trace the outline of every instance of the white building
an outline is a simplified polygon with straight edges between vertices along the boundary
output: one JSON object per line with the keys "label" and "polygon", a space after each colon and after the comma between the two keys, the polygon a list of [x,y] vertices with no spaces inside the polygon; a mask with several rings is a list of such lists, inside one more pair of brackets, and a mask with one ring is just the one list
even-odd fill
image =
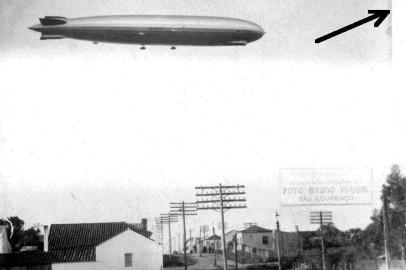
{"label": "white building", "polygon": [[236,234],[239,232],[236,230],[232,230],[228,232],[225,235],[225,241],[228,248],[232,248],[234,245],[233,240],[234,242],[234,237],[236,237]]}
{"label": "white building", "polygon": [[106,270],[110,269],[117,270],[137,269],[154,270],[158,270],[162,269],[162,256],[161,245],[149,238],[151,233],[136,224],[129,224],[122,222],[116,222],[114,223],[59,224],[55,224],[51,225],[48,236],[47,229],[45,230],[44,243],[44,252],[22,252],[0,257],[0,269],[9,269],[15,267],[35,267],[35,269],[70,270]]}
{"label": "white building", "polygon": [[273,237],[273,230],[263,228],[256,225],[253,225],[241,231],[238,231],[236,235],[237,239],[238,246],[238,250],[251,253],[260,255],[265,257],[270,256],[270,252],[275,249],[274,242],[272,241]]}
{"label": "white building", "polygon": [[6,230],[7,226],[0,226],[0,253],[10,253],[11,251],[11,246],[8,240]]}
{"label": "white building", "polygon": [[198,237],[193,237],[188,239],[187,240],[187,252],[190,253],[200,253],[201,249],[202,243],[201,239]]}
{"label": "white building", "polygon": [[[256,254],[262,257],[276,256],[277,252],[277,231],[275,231],[257,226],[256,224],[236,233],[238,246],[238,250],[251,253]],[[281,255],[296,252],[301,249],[300,240],[300,235],[296,232],[287,232],[279,231],[279,246]]]}
{"label": "white building", "polygon": [[210,236],[209,236],[204,239],[203,244],[203,250],[204,250],[209,253],[213,253],[215,250],[218,251],[222,250],[222,244],[221,237],[215,234]]}

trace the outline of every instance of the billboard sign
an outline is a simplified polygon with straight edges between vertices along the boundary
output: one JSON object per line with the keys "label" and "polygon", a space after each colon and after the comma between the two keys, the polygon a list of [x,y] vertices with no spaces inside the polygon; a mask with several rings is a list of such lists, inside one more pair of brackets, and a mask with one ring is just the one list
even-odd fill
{"label": "billboard sign", "polygon": [[372,169],[280,169],[280,201],[282,206],[309,205],[360,205],[371,204],[372,200]]}

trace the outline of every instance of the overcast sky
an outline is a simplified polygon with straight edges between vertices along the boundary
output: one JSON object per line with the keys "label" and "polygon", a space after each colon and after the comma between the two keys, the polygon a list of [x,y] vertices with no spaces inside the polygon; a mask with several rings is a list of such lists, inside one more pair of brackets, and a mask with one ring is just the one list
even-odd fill
{"label": "overcast sky", "polygon": [[[401,98],[401,90],[385,78],[391,57],[391,35],[390,20],[385,21],[378,30],[371,25],[365,25],[317,46],[313,39],[367,16],[367,9],[388,8],[382,1],[334,0],[274,0],[201,1],[189,0],[163,1],[36,1],[2,0],[0,4],[0,72],[2,76],[0,91],[0,216],[18,215],[30,224],[41,223],[137,220],[143,217],[154,217],[168,210],[170,201],[195,201],[194,186],[215,183],[246,184],[248,210],[230,211],[227,215],[230,229],[241,226],[243,222],[256,222],[265,227],[274,228],[274,211],[280,212],[283,230],[293,230],[296,224],[305,229],[313,229],[308,223],[308,208],[283,208],[279,206],[279,168],[369,168],[373,170],[374,202],[371,206],[348,207],[327,207],[336,213],[336,224],[342,228],[365,226],[373,208],[379,206],[379,190],[393,162],[406,169],[402,156],[406,149],[406,126],[402,123],[406,110]],[[173,52],[167,47],[149,47],[144,52],[134,45],[101,44],[67,39],[40,41],[39,34],[26,28],[38,23],[38,17],[49,15],[72,17],[113,14],[169,14],[226,16],[250,20],[262,26],[267,33],[263,38],[245,47],[208,48],[182,47]],[[216,213],[206,213],[195,218],[196,223],[217,224],[219,217]]]}

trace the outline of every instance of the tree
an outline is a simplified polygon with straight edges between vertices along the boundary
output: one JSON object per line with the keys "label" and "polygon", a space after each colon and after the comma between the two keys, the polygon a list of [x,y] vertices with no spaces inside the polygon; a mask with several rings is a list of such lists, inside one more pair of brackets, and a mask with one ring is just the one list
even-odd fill
{"label": "tree", "polygon": [[393,165],[390,173],[387,178],[387,182],[382,189],[382,200],[387,207],[386,216],[388,223],[389,239],[389,250],[392,257],[400,259],[405,259],[405,235],[406,213],[406,178],[402,176],[399,166]]}
{"label": "tree", "polygon": [[[24,230],[24,221],[16,216],[8,217],[9,222],[6,220],[0,219],[0,225],[8,226],[6,230],[8,239],[12,248],[13,253],[14,252],[18,251],[24,246],[28,245],[37,246],[40,250],[43,245],[41,241],[39,236],[40,232],[38,228],[36,230],[33,226],[27,230]],[[11,227],[9,221],[11,222],[13,226],[13,230]]]}
{"label": "tree", "polygon": [[382,186],[381,197],[383,207],[380,209],[375,209],[371,217],[371,222],[363,231],[359,232],[361,242],[358,242],[360,250],[363,254],[370,258],[375,258],[380,255],[384,255],[384,239],[383,224],[384,220],[383,211],[384,206],[385,210],[388,229],[388,247],[391,258],[404,258],[405,254],[405,239],[406,207],[406,178],[402,176],[399,166],[393,165],[384,185]]}
{"label": "tree", "polygon": [[8,217],[8,219],[12,224],[13,225],[11,228],[9,221],[0,219],[0,225],[6,225],[7,227],[7,236],[13,251],[17,251],[22,247],[24,234],[24,221],[18,217],[16,216],[10,216],[12,217]]}
{"label": "tree", "polygon": [[366,257],[371,259],[375,258],[379,255],[381,255],[384,253],[383,242],[383,228],[382,211],[375,209],[371,217],[372,223],[367,226],[364,230],[360,232],[361,246],[361,250]]}
{"label": "tree", "polygon": [[27,230],[24,231],[24,238],[23,240],[24,246],[37,246],[39,250],[42,250],[43,248],[43,243],[40,239],[39,234],[40,236],[40,230],[37,228],[32,227]]}
{"label": "tree", "polygon": [[362,230],[359,228],[352,228],[354,229],[350,229],[344,233],[346,238],[345,240],[347,245],[358,246],[360,246],[362,243],[362,238],[361,233],[362,235]]}

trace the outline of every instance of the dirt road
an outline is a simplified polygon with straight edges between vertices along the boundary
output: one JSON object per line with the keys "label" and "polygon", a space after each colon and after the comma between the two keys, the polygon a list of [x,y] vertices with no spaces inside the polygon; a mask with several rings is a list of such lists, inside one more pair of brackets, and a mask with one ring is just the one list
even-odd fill
{"label": "dirt road", "polygon": [[[214,255],[212,254],[203,254],[201,258],[198,254],[190,254],[187,256],[190,256],[194,258],[197,262],[196,264],[188,266],[188,270],[214,270],[223,269],[223,265],[222,256],[217,254],[216,257],[216,262],[217,268],[214,264]],[[234,265],[235,266],[233,261],[228,260],[228,269],[234,269]],[[165,268],[163,269],[174,270],[182,270],[185,268],[183,267],[177,267],[175,268]]]}

